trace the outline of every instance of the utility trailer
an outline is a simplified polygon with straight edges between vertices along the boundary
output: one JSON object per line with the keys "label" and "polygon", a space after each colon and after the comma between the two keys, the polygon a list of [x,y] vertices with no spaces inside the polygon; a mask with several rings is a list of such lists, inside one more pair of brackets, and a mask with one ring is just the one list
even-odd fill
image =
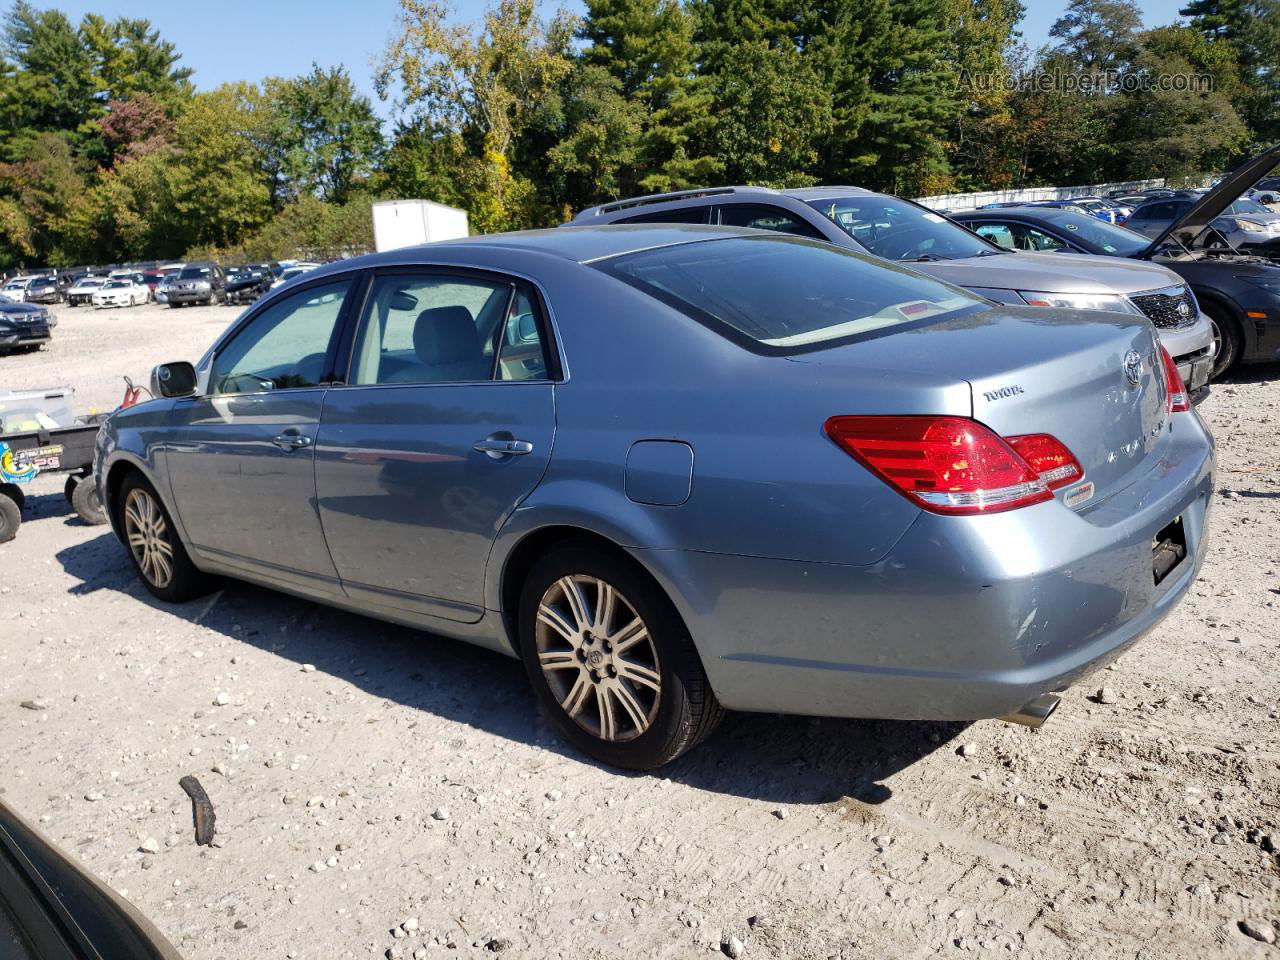
{"label": "utility trailer", "polygon": [[469,235],[468,216],[464,210],[425,200],[397,200],[377,202],[372,205],[373,228],[376,252],[380,252],[444,240],[464,238]]}
{"label": "utility trailer", "polygon": [[104,415],[74,417],[71,408],[72,387],[58,387],[41,390],[0,392],[0,544],[12,539],[17,535],[25,499],[24,488],[41,474],[67,474],[63,495],[86,524],[103,524],[107,518],[91,476],[96,437]]}

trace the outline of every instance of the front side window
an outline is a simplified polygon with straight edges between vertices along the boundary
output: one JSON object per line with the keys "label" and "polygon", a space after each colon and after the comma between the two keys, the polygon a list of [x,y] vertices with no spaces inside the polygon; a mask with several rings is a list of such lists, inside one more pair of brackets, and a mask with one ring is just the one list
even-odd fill
{"label": "front side window", "polygon": [[260,313],[214,357],[208,393],[215,395],[251,393],[318,386],[324,377],[326,360],[351,283],[349,277],[307,289],[276,301]]}
{"label": "front side window", "polygon": [[429,273],[384,275],[375,280],[357,339],[349,382],[353,385],[408,384],[488,381],[495,378],[505,380],[546,379],[547,370],[539,320],[531,294],[515,283],[479,277],[433,272]]}
{"label": "front side window", "polygon": [[1016,249],[1012,233],[1008,225],[992,223],[977,225],[975,231],[978,235],[1004,249],[1009,250]]}
{"label": "front side window", "polygon": [[833,245],[796,238],[752,236],[676,245],[632,253],[598,263],[594,266],[682,312],[746,348],[763,353],[792,353],[957,315],[961,311],[986,309],[987,302],[968,292],[907,269]]}

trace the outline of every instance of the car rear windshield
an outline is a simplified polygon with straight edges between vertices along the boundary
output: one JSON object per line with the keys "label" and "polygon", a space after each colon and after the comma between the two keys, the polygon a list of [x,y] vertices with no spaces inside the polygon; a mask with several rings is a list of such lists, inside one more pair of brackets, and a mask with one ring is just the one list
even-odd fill
{"label": "car rear windshield", "polygon": [[961,311],[983,309],[987,302],[965,291],[917,273],[834,245],[792,237],[737,237],[676,245],[629,254],[595,264],[598,268],[677,309],[749,349],[764,353],[788,353],[812,350],[928,323]]}
{"label": "car rear windshield", "polygon": [[936,213],[895,197],[872,194],[807,201],[810,205],[829,218],[866,249],[880,257],[907,262],[958,259],[1000,254],[1004,252]]}

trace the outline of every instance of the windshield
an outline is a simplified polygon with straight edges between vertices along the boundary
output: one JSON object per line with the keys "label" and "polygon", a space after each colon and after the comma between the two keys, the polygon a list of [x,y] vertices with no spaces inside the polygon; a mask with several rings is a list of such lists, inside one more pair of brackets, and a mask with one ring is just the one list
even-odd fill
{"label": "windshield", "polygon": [[183,269],[180,275],[180,279],[185,280],[192,280],[207,279],[211,274],[211,269],[207,267],[189,267]]}
{"label": "windshield", "polygon": [[83,278],[75,286],[84,287],[93,287],[100,286],[105,282],[99,278]]}
{"label": "windshield", "polygon": [[1259,202],[1255,200],[1247,198],[1242,198],[1233,202],[1228,209],[1228,212],[1239,215],[1250,214],[1261,214],[1269,216],[1275,216],[1268,208]]}
{"label": "windshield", "polygon": [[627,255],[600,263],[597,267],[677,309],[749,349],[767,353],[789,353],[935,319],[966,308],[982,309],[986,302],[962,290],[933,279],[833,245],[792,237],[742,237],[731,239],[674,245]]}
{"label": "windshield", "polygon": [[1092,247],[1107,254],[1127,257],[1136,255],[1146,249],[1151,243],[1150,238],[1136,232],[1084,214],[1063,210],[1046,217],[1047,222],[1054,224],[1069,233],[1085,246]]}
{"label": "windshield", "polygon": [[118,280],[112,280],[105,284],[105,288],[121,288],[131,286],[131,281],[120,279]]}
{"label": "windshield", "polygon": [[998,254],[1002,251],[935,213],[893,197],[870,195],[808,201],[810,205],[824,214],[869,251],[887,259],[905,261],[921,261],[964,258]]}

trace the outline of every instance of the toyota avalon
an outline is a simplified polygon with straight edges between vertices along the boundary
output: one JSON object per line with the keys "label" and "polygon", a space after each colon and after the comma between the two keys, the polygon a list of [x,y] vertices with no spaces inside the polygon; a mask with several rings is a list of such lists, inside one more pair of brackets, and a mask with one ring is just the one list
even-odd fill
{"label": "toyota avalon", "polygon": [[372,255],[319,268],[266,295],[232,324],[198,363],[165,363],[153,373],[155,400],[115,412],[99,435],[94,474],[116,532],[147,589],[175,603],[207,590],[209,574],[240,578],[520,657],[539,702],[566,737],[589,755],[623,767],[654,768],[708,735],[724,709],[853,717],[1013,720],[1037,726],[1056,706],[1056,692],[1109,662],[1161,621],[1188,590],[1204,554],[1214,445],[1151,325],[1139,315],[997,304],[910,268],[827,243],[734,227],[587,227],[471,238]]}

